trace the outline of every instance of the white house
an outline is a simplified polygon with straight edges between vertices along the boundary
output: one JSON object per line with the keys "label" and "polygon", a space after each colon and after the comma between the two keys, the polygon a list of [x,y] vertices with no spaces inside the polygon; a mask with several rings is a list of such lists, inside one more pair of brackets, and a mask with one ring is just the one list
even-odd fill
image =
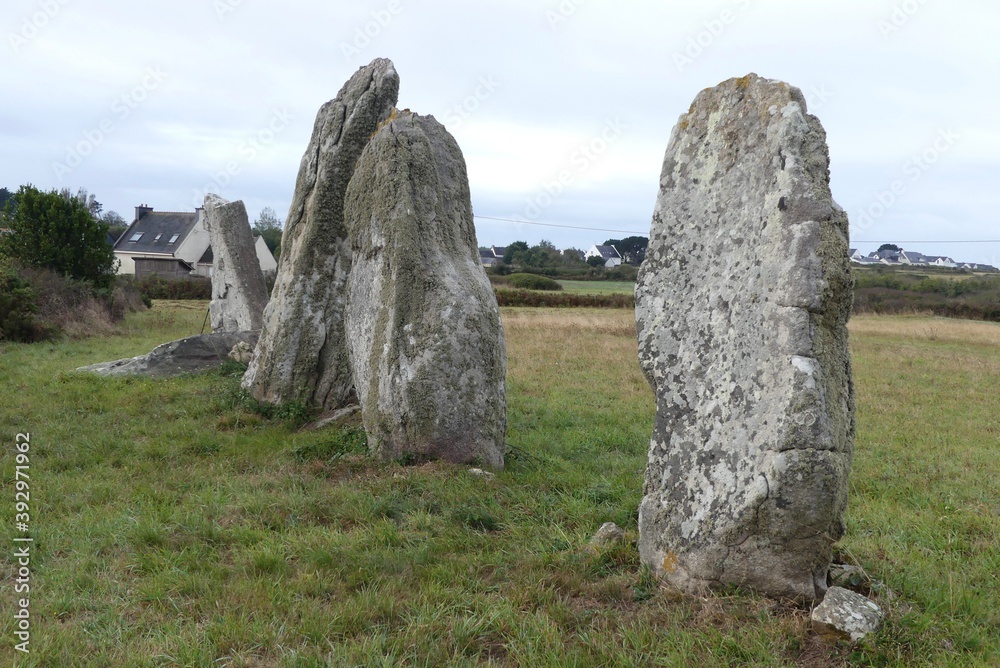
{"label": "white house", "polygon": [[928,264],[932,266],[935,266],[951,268],[956,268],[958,265],[952,258],[944,256],[925,256]]}
{"label": "white house", "polygon": [[[212,259],[209,234],[204,225],[205,212],[201,207],[192,212],[155,212],[152,207],[142,205],[135,208],[135,219],[114,245],[114,254],[120,262],[118,274],[134,274],[138,278],[154,273],[165,278],[181,278],[193,275],[211,276]],[[254,246],[262,271],[275,270],[278,265],[262,237],[258,237]]]}
{"label": "white house", "polygon": [[899,261],[904,264],[919,265],[928,265],[928,257],[922,254],[914,251],[901,251],[899,255]]}
{"label": "white house", "polygon": [[608,268],[619,266],[622,264],[622,259],[616,248],[612,246],[595,245],[584,255],[587,260],[593,257],[600,257],[605,261],[604,266]]}

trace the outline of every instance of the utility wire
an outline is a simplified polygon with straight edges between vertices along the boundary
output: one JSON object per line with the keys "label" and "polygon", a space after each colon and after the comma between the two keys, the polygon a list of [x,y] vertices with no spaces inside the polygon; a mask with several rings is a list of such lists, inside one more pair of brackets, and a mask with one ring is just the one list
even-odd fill
{"label": "utility wire", "polygon": [[934,244],[989,243],[1000,243],[1000,240],[922,240],[918,241],[910,240],[885,240],[881,241],[877,240],[860,240],[852,239],[850,243],[864,243],[879,244],[883,243],[906,244]]}

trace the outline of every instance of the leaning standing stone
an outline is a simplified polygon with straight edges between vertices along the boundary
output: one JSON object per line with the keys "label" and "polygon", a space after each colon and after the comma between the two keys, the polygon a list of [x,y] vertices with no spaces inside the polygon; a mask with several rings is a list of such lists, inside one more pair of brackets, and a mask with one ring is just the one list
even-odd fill
{"label": "leaning standing stone", "polygon": [[357,72],[343,87],[336,98],[320,108],[309,145],[302,160],[282,240],[282,251],[271,300],[265,310],[262,332],[255,355],[242,383],[259,400],[277,404],[298,400],[332,410],[350,403],[354,397],[343,327],[346,281],[351,265],[350,244],[344,222],[344,196],[359,156],[380,122],[389,116],[397,99],[399,78],[390,60],[377,59]]}
{"label": "leaning standing stone", "polygon": [[240,201],[230,202],[214,194],[205,196],[206,227],[210,237],[213,256],[212,285],[212,299],[210,305],[211,324],[213,332],[259,330],[262,323],[263,312],[268,300],[265,282],[256,253],[253,237],[244,203]]}
{"label": "leaning standing stone", "polygon": [[854,401],[846,325],[852,302],[847,215],[831,199],[825,132],[797,88],[751,74],[701,92],[673,130],[663,165],[647,255],[635,288],[640,363],[656,395],[657,409],[639,518],[641,559],[674,586],[693,592],[724,584],[745,585],[772,596],[808,600],[822,597],[833,542],[842,535],[854,433]]}
{"label": "leaning standing stone", "polygon": [[502,467],[506,423],[505,390],[506,355],[498,305],[479,259],[464,157],[453,137],[434,118],[405,113],[382,127],[365,150],[348,189],[346,210],[354,257],[350,280],[346,323],[352,364],[365,427],[372,450],[389,459],[408,455]]}

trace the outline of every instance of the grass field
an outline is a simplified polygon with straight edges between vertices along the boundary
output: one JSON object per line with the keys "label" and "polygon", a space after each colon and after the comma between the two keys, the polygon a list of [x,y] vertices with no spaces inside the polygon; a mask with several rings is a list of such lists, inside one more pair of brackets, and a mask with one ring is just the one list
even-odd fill
{"label": "grass field", "polygon": [[595,294],[599,295],[608,294],[633,294],[635,284],[631,282],[601,281],[583,281],[559,280],[558,282],[562,285],[565,292],[576,294]]}
{"label": "grass field", "polygon": [[[990,666],[1000,653],[1000,478],[998,474],[1000,326],[925,318],[855,318],[851,327],[859,407],[857,449],[843,553],[888,586],[874,596],[889,614],[884,629],[858,647],[825,645],[810,633],[806,611],[734,590],[707,598],[685,597],[657,586],[640,567],[635,549],[636,515],[653,412],[652,396],[638,369],[631,311],[504,309],[509,356],[509,465],[491,481],[439,462],[410,467],[368,459],[357,431],[301,431],[301,410],[265,417],[239,394],[237,369],[171,380],[101,379],[71,372],[77,366],[146,352],[156,344],[201,330],[205,304],[157,304],[153,310],[131,317],[122,336],[56,344],[0,345],[3,439],[3,615],[0,619],[0,665],[65,667],[174,666],[316,667],[321,666]],[[30,431],[31,654],[14,652],[15,606],[14,507],[14,435]],[[626,527],[630,543],[592,556],[582,548],[605,520]]]}

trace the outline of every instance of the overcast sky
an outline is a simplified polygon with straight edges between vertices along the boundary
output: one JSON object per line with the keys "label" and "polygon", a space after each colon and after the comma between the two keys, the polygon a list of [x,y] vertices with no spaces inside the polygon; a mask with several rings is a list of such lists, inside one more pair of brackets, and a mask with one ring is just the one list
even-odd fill
{"label": "overcast sky", "polygon": [[[587,247],[611,237],[647,235],[669,132],[699,90],[750,72],[798,85],[829,135],[833,195],[852,217],[852,245],[869,252],[882,241],[894,241],[909,249],[1000,266],[1000,233],[996,228],[1000,172],[1000,4],[993,0],[843,0],[815,2],[784,0],[637,1],[585,0],[362,0],[351,2],[236,0],[6,0],[3,15],[0,187],[83,188],[131,222],[135,205],[145,203],[159,210],[192,210],[208,191],[246,202],[252,218],[265,206],[285,216],[316,112],[357,68],[380,56],[392,59],[401,78],[399,107],[435,116],[456,136],[467,160],[480,245],[549,239],[559,247]],[[496,221],[486,217],[586,228],[590,230]],[[919,244],[920,240],[976,242]]]}

